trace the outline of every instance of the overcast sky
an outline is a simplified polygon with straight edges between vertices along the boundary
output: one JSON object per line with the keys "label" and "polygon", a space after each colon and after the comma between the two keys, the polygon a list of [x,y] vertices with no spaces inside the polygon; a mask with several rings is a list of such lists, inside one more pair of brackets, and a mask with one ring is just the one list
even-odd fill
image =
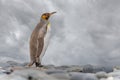
{"label": "overcast sky", "polygon": [[65,65],[69,64],[70,65],[82,65],[86,64],[103,65],[120,65],[120,11],[120,0],[0,0],[0,61],[15,60],[23,62],[28,62],[29,60],[29,41],[30,35],[32,31],[40,20],[40,17],[42,13],[47,12],[57,11],[57,14],[51,17],[50,19],[52,30],[52,35],[51,39],[50,44],[44,57],[42,61],[43,64]]}

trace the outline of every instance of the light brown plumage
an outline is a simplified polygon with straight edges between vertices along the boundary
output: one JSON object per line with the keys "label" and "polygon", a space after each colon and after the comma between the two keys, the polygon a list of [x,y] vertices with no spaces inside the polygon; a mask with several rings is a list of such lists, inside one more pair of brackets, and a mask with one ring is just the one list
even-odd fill
{"label": "light brown plumage", "polygon": [[43,50],[45,42],[44,44],[44,40],[47,32],[47,27],[49,23],[48,18],[49,20],[49,17],[53,14],[57,12],[53,12],[51,13],[45,13],[41,16],[41,20],[40,21],[35,28],[32,33],[30,39],[30,57],[31,61],[28,65],[28,66],[32,66],[35,62],[36,67],[42,66],[41,65],[40,56]]}

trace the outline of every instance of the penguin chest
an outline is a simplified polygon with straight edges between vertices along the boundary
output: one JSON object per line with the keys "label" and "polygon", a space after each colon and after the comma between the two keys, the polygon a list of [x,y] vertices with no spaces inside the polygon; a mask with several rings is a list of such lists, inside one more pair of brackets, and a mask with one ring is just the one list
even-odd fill
{"label": "penguin chest", "polygon": [[[49,39],[50,41],[51,32],[51,28],[48,26],[47,25],[47,30],[46,34],[44,38],[44,44],[48,44]],[[49,28],[48,29],[48,27],[49,27]]]}
{"label": "penguin chest", "polygon": [[51,28],[49,24],[47,26],[47,30],[46,34],[44,38],[44,46],[42,52],[40,56],[40,58],[41,60],[44,55],[49,44],[51,33]]}
{"label": "penguin chest", "polygon": [[47,30],[46,34],[44,38],[44,40],[49,40],[51,33],[51,31],[50,22],[47,26]]}

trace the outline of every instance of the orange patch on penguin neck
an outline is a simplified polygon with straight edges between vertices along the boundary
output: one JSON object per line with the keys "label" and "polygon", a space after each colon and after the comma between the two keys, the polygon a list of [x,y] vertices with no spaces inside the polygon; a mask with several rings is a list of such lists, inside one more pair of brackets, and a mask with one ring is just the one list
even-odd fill
{"label": "orange patch on penguin neck", "polygon": [[43,14],[42,19],[46,20],[46,16],[44,15]]}

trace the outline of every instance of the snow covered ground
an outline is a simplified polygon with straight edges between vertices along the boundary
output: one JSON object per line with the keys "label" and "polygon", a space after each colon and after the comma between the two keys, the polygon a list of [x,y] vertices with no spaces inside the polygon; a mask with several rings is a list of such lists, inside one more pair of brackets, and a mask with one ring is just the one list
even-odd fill
{"label": "snow covered ground", "polygon": [[105,67],[101,66],[97,67],[99,66],[87,65],[81,66],[77,65],[61,66],[47,65],[43,65],[45,66],[41,68],[37,68],[33,66],[34,67],[26,67],[26,64],[28,63],[18,63],[14,61],[8,61],[5,63],[0,63],[1,64],[0,71],[0,80],[120,80],[120,71],[118,66],[113,68]]}

